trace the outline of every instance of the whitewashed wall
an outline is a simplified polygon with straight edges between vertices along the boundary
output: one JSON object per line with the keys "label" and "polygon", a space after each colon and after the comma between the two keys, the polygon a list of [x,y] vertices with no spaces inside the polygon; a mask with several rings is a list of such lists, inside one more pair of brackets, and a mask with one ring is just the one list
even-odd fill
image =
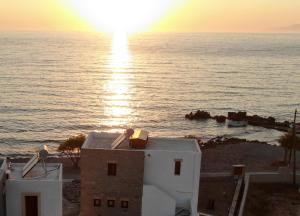
{"label": "whitewashed wall", "polygon": [[[198,195],[200,175],[201,156],[200,152],[157,151],[150,150],[146,150],[145,155],[144,184],[149,185],[153,185],[163,191],[176,200],[176,207],[183,207],[192,210],[194,216],[197,212]],[[181,175],[179,176],[174,175],[175,164],[173,160],[180,159],[182,160],[181,167]]]}
{"label": "whitewashed wall", "polygon": [[142,216],[174,216],[175,214],[176,205],[176,201],[172,198],[154,186],[150,185],[144,185],[143,189],[142,208]]}
{"label": "whitewashed wall", "polygon": [[7,216],[22,216],[22,193],[40,193],[41,209],[41,216],[62,216],[62,181],[54,181],[32,180],[8,180],[6,183],[6,194],[7,212]]}
{"label": "whitewashed wall", "polygon": [[6,166],[6,162],[3,158],[3,162],[1,166],[0,167],[0,216],[4,216],[4,205],[3,198],[4,188],[4,184],[6,177],[5,172]]}

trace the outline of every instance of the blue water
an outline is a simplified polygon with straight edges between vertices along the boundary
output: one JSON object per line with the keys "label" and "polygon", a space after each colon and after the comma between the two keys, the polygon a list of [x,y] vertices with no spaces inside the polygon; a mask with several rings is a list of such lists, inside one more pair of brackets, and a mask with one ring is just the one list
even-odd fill
{"label": "blue water", "polygon": [[230,129],[213,121],[198,122],[185,120],[184,115],[192,110],[203,109],[215,114],[227,114],[228,111],[247,110],[249,114],[256,114],[275,117],[279,120],[292,120],[294,108],[300,108],[300,34],[212,34],[208,33],[182,34],[144,34],[129,37],[126,44],[126,38],[117,37],[113,38],[95,33],[25,33],[1,32],[0,37],[0,153],[27,153],[40,144],[49,144],[54,151],[55,147],[70,135],[81,132],[86,133],[92,130],[111,131],[120,130],[127,127],[140,127],[149,130],[152,136],[182,136],[191,134],[208,137],[223,134],[275,143],[281,133],[277,131],[254,127]]}

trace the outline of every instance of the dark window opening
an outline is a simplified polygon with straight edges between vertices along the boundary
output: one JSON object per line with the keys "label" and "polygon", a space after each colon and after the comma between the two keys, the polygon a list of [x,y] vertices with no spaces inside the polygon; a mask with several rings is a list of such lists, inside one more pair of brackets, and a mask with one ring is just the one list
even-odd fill
{"label": "dark window opening", "polygon": [[25,216],[38,216],[38,197],[36,196],[25,196]]}
{"label": "dark window opening", "polygon": [[110,207],[114,207],[115,205],[115,200],[107,200],[107,206]]}
{"label": "dark window opening", "polygon": [[176,160],[175,163],[175,167],[174,174],[176,175],[180,175],[181,171],[181,160]]}
{"label": "dark window opening", "polygon": [[117,167],[116,163],[113,163],[109,162],[108,165],[108,169],[107,174],[110,176],[116,176],[117,168]]}
{"label": "dark window opening", "polygon": [[100,207],[101,205],[101,199],[94,199],[94,207]]}
{"label": "dark window opening", "polygon": [[129,202],[124,200],[122,200],[121,203],[121,208],[128,208],[129,204]]}

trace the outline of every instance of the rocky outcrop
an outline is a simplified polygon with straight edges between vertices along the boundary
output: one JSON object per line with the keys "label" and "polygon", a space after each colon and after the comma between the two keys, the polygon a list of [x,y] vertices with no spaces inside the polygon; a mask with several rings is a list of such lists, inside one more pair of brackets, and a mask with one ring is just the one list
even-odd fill
{"label": "rocky outcrop", "polygon": [[211,114],[209,112],[201,110],[199,110],[195,112],[192,112],[188,114],[185,115],[185,118],[191,120],[201,120],[214,119],[219,123],[224,123],[226,120],[226,116],[222,115],[211,116]]}
{"label": "rocky outcrop", "polygon": [[228,117],[226,117],[230,120],[237,121],[242,121],[246,120],[247,116],[247,112],[244,112],[240,111],[238,112],[228,112]]}
{"label": "rocky outcrop", "polygon": [[290,123],[287,121],[281,122],[277,122],[275,118],[273,117],[263,117],[256,115],[252,115],[254,116],[247,116],[247,120],[249,125],[256,126],[258,126],[270,129],[274,129],[282,131],[288,131],[290,128]]}
{"label": "rocky outcrop", "polygon": [[199,110],[194,113],[192,112],[190,113],[185,115],[185,118],[191,120],[206,120],[211,118],[211,117],[210,113],[206,111]]}
{"label": "rocky outcrop", "polygon": [[[198,111],[189,113],[185,115],[185,118],[191,120],[201,120],[214,119],[219,123],[223,123],[228,119],[235,121],[246,121],[249,125],[263,127],[269,129],[273,129],[286,132],[290,130],[290,127],[291,123],[287,121],[282,122],[276,121],[277,120],[273,117],[264,117],[257,115],[249,115],[248,116],[246,112],[230,112],[229,111],[227,119],[225,116],[221,115],[211,116],[210,112],[199,110]],[[300,134],[300,130],[299,128],[299,132]]]}
{"label": "rocky outcrop", "polygon": [[247,116],[246,119],[248,122],[248,124],[255,126],[274,127],[272,126],[274,126],[276,122],[275,118],[271,117],[266,118],[256,115],[252,115],[254,116]]}
{"label": "rocky outcrop", "polygon": [[219,123],[225,123],[226,119],[226,116],[221,115],[217,115],[212,118],[214,119]]}
{"label": "rocky outcrop", "polygon": [[257,140],[248,140],[239,138],[231,137],[217,136],[205,142],[202,141],[201,138],[197,138],[199,145],[201,149],[213,148],[219,145],[237,144],[246,143],[253,143],[268,144],[265,142],[261,142]]}

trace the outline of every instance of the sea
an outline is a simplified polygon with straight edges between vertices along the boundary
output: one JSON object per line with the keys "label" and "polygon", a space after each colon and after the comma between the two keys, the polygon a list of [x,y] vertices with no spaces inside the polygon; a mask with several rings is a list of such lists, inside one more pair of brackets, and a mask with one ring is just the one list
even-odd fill
{"label": "sea", "polygon": [[283,132],[251,126],[241,128],[228,128],[226,124],[218,124],[214,120],[200,121],[185,120],[185,114],[199,109],[208,111],[213,115],[226,115],[230,111],[246,110],[250,115],[273,116],[279,121],[292,120],[295,109],[300,109],[300,34],[252,33],[147,33],[128,36],[119,33],[112,36],[96,33],[59,32],[0,32],[0,154],[28,154],[42,144],[48,145],[51,151],[55,151],[58,145],[70,136],[79,133],[88,133],[95,130],[112,132],[121,131],[127,128],[142,128],[149,131],[151,136],[182,137],[188,135],[195,135],[207,139],[217,136],[237,137],[277,144],[277,140]]}

